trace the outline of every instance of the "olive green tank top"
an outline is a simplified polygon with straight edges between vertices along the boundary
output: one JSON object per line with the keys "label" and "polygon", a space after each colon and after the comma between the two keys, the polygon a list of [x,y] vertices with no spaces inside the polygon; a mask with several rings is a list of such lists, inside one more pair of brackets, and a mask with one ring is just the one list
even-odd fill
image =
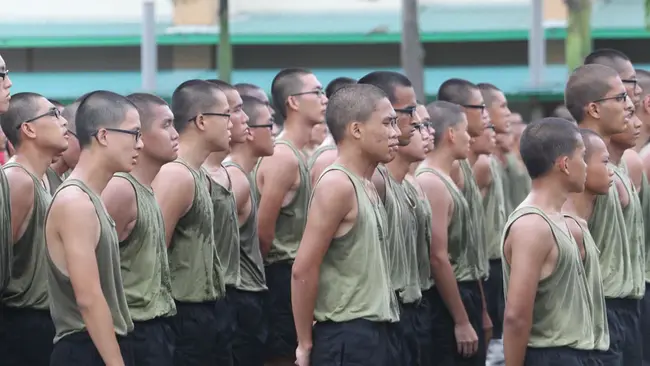
{"label": "olive green tank top", "polygon": [[465,198],[457,186],[447,174],[434,169],[421,167],[416,173],[418,176],[425,173],[431,173],[435,175],[443,182],[451,196],[452,200],[452,214],[450,222],[447,229],[448,233],[448,248],[449,260],[453,270],[457,282],[474,281],[478,280],[481,276],[478,265],[479,257],[477,252],[478,248],[470,243],[477,242],[472,237],[478,233],[471,228],[472,223],[471,213],[469,207]]}
{"label": "olive green tank top", "polygon": [[484,213],[485,237],[487,247],[488,259],[492,260],[501,258],[500,241],[503,228],[507,219],[506,213],[504,189],[503,184],[503,178],[501,165],[495,157],[490,157],[490,164],[491,178],[492,182],[488,190],[482,201]]}
{"label": "olive green tank top", "polygon": [[[215,243],[224,274],[225,278],[225,284],[231,286],[237,287],[241,281],[240,268],[239,231],[237,219],[237,207],[234,195],[229,188],[224,187],[213,180],[207,170],[203,170],[210,183],[210,192],[213,206],[214,218],[214,225],[213,223]],[[230,177],[226,171],[230,189],[232,184]]]}
{"label": "olive green tank top", "polygon": [[[115,333],[123,336],[134,329],[123,287],[123,281],[120,269],[119,241],[114,222],[107,212],[99,196],[95,193],[81,181],[76,179],[68,179],[62,183],[54,197],[65,188],[71,186],[76,186],[88,195],[96,211],[100,229],[99,238],[95,251],[101,288],[112,316]],[[48,288],[50,303],[50,311],[56,331],[54,341],[55,343],[65,336],[82,331],[86,329],[81,313],[77,304],[75,294],[69,277],[61,272],[53,262],[47,251]]]}
{"label": "olive green tank top", "polygon": [[55,170],[50,167],[48,167],[46,171],[46,175],[49,185],[49,191],[51,195],[55,195],[54,194],[63,181],[62,177],[61,177],[57,174]]}
{"label": "olive green tank top", "polygon": [[[408,304],[418,302],[422,297],[421,288],[419,280],[418,239],[418,232],[416,211],[419,200],[416,194],[414,197],[409,194],[409,188],[405,179],[400,183],[393,179],[389,173],[389,178],[394,189],[395,196],[398,197],[398,201],[401,213],[399,221],[405,260],[403,269],[405,277],[405,286],[403,290],[399,292],[400,299],[403,303]],[[399,222],[397,220],[389,222]]]}
{"label": "olive green tank top", "polygon": [[239,243],[241,280],[237,288],[241,290],[255,292],[267,290],[263,260],[260,249],[257,221],[257,211],[258,205],[255,193],[254,184],[250,175],[246,173],[242,167],[231,161],[223,163],[224,167],[232,166],[237,168],[247,177],[250,187],[251,211],[246,220],[239,228]]}
{"label": "olive green tank top", "polygon": [[324,321],[343,322],[355,319],[364,319],[377,322],[398,322],[399,314],[397,300],[391,286],[385,247],[387,225],[382,216],[383,207],[372,183],[364,181],[341,165],[335,163],[322,173],[321,177],[333,170],[339,170],[347,175],[355,188],[358,211],[357,218],[350,231],[337,238],[333,238],[321,264],[317,299],[315,303],[314,315],[315,321]]}
{"label": "olive green tank top", "polygon": [[332,150],[336,150],[338,148],[334,145],[323,145],[325,146],[321,146],[315,150],[309,158],[308,160],[308,164],[307,165],[309,170],[311,171],[319,156],[323,154],[324,152]]}
{"label": "olive green tank top", "polygon": [[645,281],[650,283],[650,183],[647,176],[644,171],[642,178],[641,190],[639,194],[643,212],[644,223],[645,245]]}
{"label": "olive green tank top", "polygon": [[581,228],[583,235],[583,243],[585,250],[585,257],[583,261],[587,293],[589,299],[588,303],[591,307],[591,311],[593,327],[593,349],[605,351],[609,348],[610,342],[605,300],[602,283],[602,279],[600,271],[599,258],[600,253],[590,233],[586,227],[581,224],[579,220],[569,215],[564,216],[574,221]]}
{"label": "olive green tank top", "polygon": [[197,303],[212,301],[225,296],[225,284],[222,269],[215,244],[213,227],[214,215],[209,189],[209,180],[205,174],[190,167],[186,162],[179,158],[173,162],[185,166],[193,176],[195,192],[191,208],[178,222],[175,228],[168,251],[172,284],[172,293],[175,300],[183,302]]}
{"label": "olive green tank top", "polygon": [[[537,348],[560,347],[568,347],[576,349],[593,349],[593,326],[591,314],[591,306],[587,292],[583,265],[578,246],[567,228],[561,228],[552,221],[544,212],[535,207],[529,206],[519,206],[510,216],[506,224],[502,238],[501,248],[503,248],[509,229],[514,222],[523,216],[532,214],[541,216],[550,226],[558,252],[557,262],[554,270],[549,276],[539,281],[533,307],[532,325],[528,342],[528,346]],[[502,250],[504,286],[507,301],[508,287],[511,268]]]}
{"label": "olive green tank top", "polygon": [[24,233],[13,246],[13,256],[10,281],[2,299],[5,306],[18,308],[29,308],[41,310],[48,310],[47,276],[45,252],[45,240],[44,225],[46,214],[52,198],[48,191],[43,186],[42,181],[24,168],[20,163],[10,162],[3,166],[4,170],[13,167],[20,168],[29,174],[33,181],[34,187],[34,195],[33,208],[28,225]]}
{"label": "olive green tank top", "polygon": [[6,176],[3,169],[0,169],[0,295],[5,291],[10,280],[13,254],[11,219],[10,205],[9,186]]}
{"label": "olive green tank top", "polygon": [[416,202],[415,213],[417,221],[417,233],[416,252],[419,284],[422,291],[430,289],[433,285],[433,279],[431,271],[430,252],[430,247],[432,232],[432,211],[428,200],[420,194],[417,188],[411,182],[404,180],[407,189],[407,193],[412,200]]}
{"label": "olive green tank top", "polygon": [[473,174],[473,170],[468,160],[464,159],[459,161],[460,168],[463,174],[464,182],[464,186],[462,192],[467,202],[470,211],[472,224],[469,229],[477,231],[472,237],[471,245],[477,247],[476,251],[478,256],[478,270],[482,278],[489,278],[489,264],[488,251],[485,230],[485,221],[483,205],[483,197]]}
{"label": "olive green tank top", "polygon": [[127,180],[133,188],[136,196],[137,210],[136,223],[127,238],[120,243],[120,259],[124,290],[132,319],[136,321],[145,321],[159,317],[172,316],[177,312],[172,295],[171,278],[168,260],[163,216],[152,189],[141,184],[131,174],[123,173],[118,173],[114,176]]}
{"label": "olive green tank top", "polygon": [[514,153],[509,153],[506,158],[507,162],[505,177],[506,176],[504,188],[507,191],[505,195],[507,204],[506,211],[506,215],[509,215],[528,195],[531,189],[531,179],[526,169],[520,164],[518,159]]}
{"label": "olive green tank top", "polygon": [[[311,180],[304,154],[297,149],[293,144],[286,140],[275,140],[275,145],[286,145],[291,149],[298,160],[299,166],[300,183],[291,202],[286,206],[281,208],[275,226],[275,236],[270,250],[266,257],[265,261],[269,264],[277,262],[292,261],[295,259],[297,252],[306,224],[307,215],[309,200],[311,193]],[[257,171],[263,158],[258,161],[253,173],[253,177],[257,177]],[[256,189],[258,200],[260,199],[260,192]]]}
{"label": "olive green tank top", "polygon": [[629,198],[629,204],[622,209],[629,246],[632,269],[632,277],[634,282],[634,286],[631,298],[639,299],[643,297],[645,292],[645,237],[642,205],[636,188],[630,178],[624,163],[620,166],[613,170],[623,183]]}

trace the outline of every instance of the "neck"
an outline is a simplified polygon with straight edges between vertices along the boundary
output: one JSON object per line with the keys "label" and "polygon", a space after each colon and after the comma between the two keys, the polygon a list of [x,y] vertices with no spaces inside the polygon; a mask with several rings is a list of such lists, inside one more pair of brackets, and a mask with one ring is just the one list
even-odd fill
{"label": "neck", "polygon": [[410,176],[414,175],[417,169],[417,168],[421,162],[420,160],[419,162],[415,162],[410,164],[409,167],[408,174],[406,174]]}
{"label": "neck", "polygon": [[202,165],[211,153],[210,149],[199,139],[193,139],[188,136],[181,135],[179,141],[179,146],[178,157],[185,161],[189,166],[198,171]]}
{"label": "neck", "polygon": [[386,166],[392,176],[396,181],[401,183],[409,171],[411,165],[411,161],[409,161],[402,153],[398,152],[397,156],[390,162],[386,164]]}
{"label": "neck", "polygon": [[453,163],[457,160],[452,156],[451,152],[447,150],[442,147],[438,147],[428,154],[424,161],[424,165],[434,168],[448,175],[452,174],[451,173]]}
{"label": "neck", "polygon": [[145,155],[143,153],[140,157],[138,162],[133,169],[130,174],[140,183],[145,186],[150,187],[153,181],[160,170],[163,164],[154,161]]}
{"label": "neck", "polygon": [[254,155],[251,149],[246,146],[246,144],[239,144],[233,146],[232,151],[230,155],[230,160],[239,165],[244,171],[248,173],[252,172],[257,162],[259,157]]}
{"label": "neck", "polygon": [[53,158],[55,155],[50,152],[40,150],[33,146],[26,144],[20,147],[12,158],[13,161],[20,164],[31,173],[40,179],[43,177],[51,163]]}
{"label": "neck", "polygon": [[348,149],[344,146],[338,146],[338,158],[336,159],[336,163],[340,164],[356,175],[364,178],[370,180],[375,172],[378,162],[367,159],[365,154],[355,149]]}
{"label": "neck", "polygon": [[566,212],[573,213],[584,220],[588,221],[592,211],[596,197],[594,194],[586,190],[581,193],[574,193],[568,195],[567,200],[564,206]]}
{"label": "neck", "polygon": [[51,168],[60,176],[61,176],[70,169],[70,168],[66,163],[62,156],[56,162],[50,165]]}
{"label": "neck", "polygon": [[100,195],[112,177],[115,171],[108,169],[104,164],[104,158],[100,155],[104,152],[97,151],[97,152],[86,150],[81,152],[77,166],[75,168],[70,175],[69,179],[78,179],[85,183],[95,194]]}
{"label": "neck", "polygon": [[592,130],[600,136],[608,147],[609,147],[610,143],[610,138],[611,136],[604,134],[599,122],[600,121],[589,119],[585,119],[587,120],[582,121],[579,125],[580,128],[584,128]]}
{"label": "neck", "polygon": [[620,163],[623,155],[626,149],[622,146],[616,143],[610,141],[610,143],[608,147],[609,156],[610,160],[613,164],[618,166]]}
{"label": "neck", "polygon": [[307,123],[298,116],[289,116],[285,121],[283,131],[281,135],[281,138],[290,142],[299,150],[302,150],[309,144],[311,136],[312,126]]}
{"label": "neck", "polygon": [[562,207],[566,201],[569,193],[558,188],[559,184],[543,178],[539,178],[532,181],[531,197],[530,200],[534,205],[539,206],[542,210],[552,212],[561,212]]}
{"label": "neck", "polygon": [[221,152],[216,152],[210,153],[206,160],[205,159],[204,165],[208,166],[209,167],[220,167],[223,161],[228,155],[228,151],[225,151]]}
{"label": "neck", "polygon": [[470,151],[468,157],[468,161],[473,168],[474,165],[478,159],[481,154],[476,153],[473,149],[470,149]]}

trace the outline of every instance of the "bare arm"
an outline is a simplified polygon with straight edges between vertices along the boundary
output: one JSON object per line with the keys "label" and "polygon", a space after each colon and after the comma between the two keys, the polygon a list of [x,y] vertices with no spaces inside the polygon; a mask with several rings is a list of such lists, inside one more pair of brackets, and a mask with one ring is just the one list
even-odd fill
{"label": "bare arm", "polygon": [[188,212],[191,207],[195,193],[194,180],[192,175],[184,165],[176,163],[168,163],[162,167],[153,182],[152,185],[157,201],[161,209],[165,226],[165,233],[167,246],[170,246],[173,233],[180,218]]}
{"label": "bare arm", "polygon": [[108,184],[102,193],[102,200],[109,214],[113,219],[115,223],[115,227],[120,241],[124,240],[129,236],[135,225],[137,217],[137,201],[135,191],[131,183],[124,178],[118,177],[113,177]]}
{"label": "bare arm", "polygon": [[30,175],[21,168],[17,167],[12,167],[5,170],[7,179],[9,185],[11,217],[11,225],[13,244],[17,242],[23,234],[28,224],[29,216],[33,209],[34,199],[34,181]]}
{"label": "bare arm", "polygon": [[384,176],[379,172],[379,169],[375,169],[375,170],[371,179],[374,186],[379,196],[383,203],[385,203],[386,197],[386,184]]}
{"label": "bare arm", "polygon": [[92,341],[106,365],[124,365],[119,346],[116,337],[111,313],[101,287],[96,255],[96,248],[100,234],[100,226],[95,208],[87,196],[83,198],[84,194],[71,192],[57,204],[56,211],[49,216],[61,218],[56,221],[63,247],[65,260],[69,277],[74,291],[75,297],[85,325]]}
{"label": "bare arm", "polygon": [[237,209],[239,225],[241,226],[245,221],[250,213],[250,210],[246,210],[250,201],[250,186],[246,176],[236,167],[229,166],[226,169],[230,175],[232,185],[231,189],[235,198]]}
{"label": "bare arm", "polygon": [[316,160],[311,168],[310,175],[312,182],[312,186],[315,186],[320,176],[324,170],[335,162],[337,158],[338,154],[338,150],[327,150],[322,153]]}
{"label": "bare arm", "polygon": [[[299,347],[309,350],[312,345],[312,333],[313,315],[318,289],[320,266],[332,240],[335,235],[340,224],[356,205],[355,192],[351,182],[343,173],[334,171],[325,175],[315,189],[308,214],[306,228],[293,266],[291,283],[292,305],[298,339]],[[337,189],[330,189],[336,185]]]}
{"label": "bare arm", "polygon": [[492,183],[492,179],[490,161],[490,157],[486,155],[481,155],[476,162],[473,167],[474,177],[483,197],[486,195],[489,188]]}
{"label": "bare arm", "polygon": [[641,189],[642,177],[644,169],[644,164],[641,158],[637,152],[631,149],[624,151],[623,158],[627,166],[628,174],[636,189],[638,193]]}
{"label": "bare arm", "polygon": [[505,245],[506,260],[510,263],[510,274],[506,299],[503,334],[505,361],[507,366],[523,366],[531,328],[534,302],[543,266],[554,245],[554,239],[548,224],[539,215],[526,215],[515,221],[510,228]]}
{"label": "bare arm", "polygon": [[274,155],[264,159],[258,172],[263,174],[262,179],[265,183],[261,186],[260,199],[258,213],[258,232],[260,243],[260,248],[263,256],[266,257],[271,248],[275,233],[276,222],[280,212],[285,197],[290,191],[299,172],[299,163],[293,152],[289,149],[280,149],[276,148]]}

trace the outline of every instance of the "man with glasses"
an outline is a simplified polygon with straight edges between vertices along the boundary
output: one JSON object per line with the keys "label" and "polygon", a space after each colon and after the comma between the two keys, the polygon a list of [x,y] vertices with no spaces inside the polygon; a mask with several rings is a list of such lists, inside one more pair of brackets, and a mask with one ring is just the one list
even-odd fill
{"label": "man with glasses", "polygon": [[268,289],[267,290],[264,268],[257,231],[257,199],[254,187],[255,183],[250,175],[259,158],[273,154],[273,117],[268,106],[257,98],[245,96],[241,98],[243,103],[243,112],[248,118],[249,132],[242,142],[231,142],[231,153],[223,164],[229,174],[236,206],[239,240],[237,247],[240,253],[240,279],[235,290],[229,293],[229,304],[234,312],[233,316],[236,322],[235,334],[232,340],[234,366],[264,366],[264,348],[268,334],[268,328],[264,304]]}
{"label": "man with glasses", "polygon": [[143,145],[140,139],[140,120],[136,107],[127,99],[109,91],[96,91],[85,96],[78,107],[76,130],[82,151],[77,166],[59,188],[51,203],[45,224],[47,251],[46,265],[51,314],[56,330],[50,365],[134,365],[132,350],[127,336],[133,329],[133,323],[129,311],[120,268],[119,240],[114,223],[101,200],[101,194],[115,173],[131,171],[136,163],[139,152]]}
{"label": "man with glasses", "polygon": [[[275,111],[271,105],[267,95],[263,89],[256,85],[248,83],[239,83],[234,85],[235,89],[237,90],[241,97],[248,96],[258,99],[264,103],[270,108],[271,113],[275,118]],[[278,136],[282,130],[282,126],[279,122],[274,120],[273,128],[272,132],[274,137]]]}
{"label": "man with glasses", "polygon": [[229,350],[220,348],[219,335],[221,316],[216,314],[216,302],[225,296],[225,280],[214,238],[214,211],[209,189],[210,183],[209,177],[201,168],[210,153],[228,151],[231,125],[228,101],[225,94],[214,84],[200,80],[189,80],[178,86],[172,96],[172,110],[174,117],[174,127],[180,133],[178,157],[175,161],[163,165],[153,182],[152,187],[162,211],[171,273],[172,296],[176,302],[177,314],[172,320],[172,328],[176,337],[176,346],[174,354],[174,365],[215,365]]}
{"label": "man with glasses", "polygon": [[16,154],[2,167],[8,182],[12,240],[9,244],[13,250],[11,277],[7,288],[2,297],[3,317],[3,325],[0,331],[0,354],[5,365],[48,365],[54,334],[54,326],[50,317],[47,287],[47,271],[45,263],[45,239],[43,230],[46,213],[52,197],[41,180],[53,158],[67,148],[66,122],[58,110],[46,98],[34,93],[20,93],[13,96],[8,109],[2,116],[1,122],[3,132],[16,149]]}
{"label": "man with glasses", "polygon": [[173,366],[174,338],[167,319],[177,313],[172,295],[170,272],[162,213],[150,186],[162,166],[176,159],[178,148],[178,134],[173,126],[173,116],[166,102],[154,95],[142,93],[136,93],[127,97],[138,109],[141,123],[143,148],[139,155],[137,163],[130,173],[116,173],[102,193],[102,199],[108,213],[114,220],[120,247],[121,270],[128,307],[134,324],[134,332],[131,334],[135,364],[139,366]]}
{"label": "man with glasses", "polygon": [[[630,197],[626,194],[618,193],[626,191],[619,176],[616,176],[608,194],[597,197],[593,211],[589,216],[589,229],[600,252],[600,262],[610,335],[610,348],[607,352],[608,365],[640,365],[642,357],[639,310],[639,300],[644,294],[637,285],[638,258],[632,256],[632,253],[643,253],[642,248],[632,248],[624,215],[624,206],[628,206]],[[597,64],[580,66],[570,76],[565,89],[565,104],[580,127],[592,130],[601,136],[611,152],[611,136],[627,131],[633,112],[633,104],[618,73],[612,68]],[[611,163],[610,168],[619,169]]]}
{"label": "man with glasses", "polygon": [[69,173],[73,170],[77,163],[80,155],[80,148],[78,139],[76,136],[76,130],[75,126],[76,114],[78,108],[79,102],[75,102],[63,108],[62,115],[68,123],[68,147],[60,156],[56,157],[54,162],[49,167],[46,174],[47,181],[51,194],[53,194]]}
{"label": "man with glasses", "polygon": [[253,172],[259,196],[259,207],[258,226],[261,250],[266,264],[266,277],[269,290],[269,321],[268,362],[277,365],[293,365],[297,343],[295,327],[291,311],[291,293],[290,288],[291,270],[305,226],[308,205],[311,193],[311,184],[306,158],[302,151],[309,141],[312,128],[316,124],[324,122],[327,99],[320,83],[314,74],[305,69],[285,69],[278,73],[272,82],[272,94],[274,106],[278,114],[284,118],[284,130],[275,142],[274,155],[260,159]]}

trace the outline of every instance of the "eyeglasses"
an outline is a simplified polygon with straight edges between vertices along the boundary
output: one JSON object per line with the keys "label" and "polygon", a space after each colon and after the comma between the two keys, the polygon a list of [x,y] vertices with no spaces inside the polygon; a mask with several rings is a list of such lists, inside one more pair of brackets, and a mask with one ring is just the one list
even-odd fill
{"label": "eyeglasses", "polygon": [[310,91],[296,93],[289,95],[292,96],[297,96],[313,94],[319,97],[325,96],[325,91],[321,89],[319,89]]}
{"label": "eyeglasses", "polygon": [[638,84],[638,80],[636,79],[622,79],[621,81],[624,83],[633,84],[633,88],[637,88],[636,87]]}
{"label": "eyeglasses", "polygon": [[481,113],[486,110],[486,105],[484,104],[476,105],[468,104],[464,104],[460,106],[471,109],[478,109],[482,112]]}
{"label": "eyeglasses", "polygon": [[[102,128],[102,129],[107,131],[120,133],[124,134],[128,134],[134,136],[136,144],[141,138],[142,136],[141,130],[129,130],[114,128]],[[101,130],[98,130],[91,134],[91,136],[97,136],[98,134]]]}
{"label": "eyeglasses", "polygon": [[490,129],[494,131],[495,130],[495,126],[494,125],[490,123],[490,125],[489,123],[486,127],[486,129]]}
{"label": "eyeglasses", "polygon": [[395,112],[400,113],[406,114],[412,117],[415,114],[416,108],[415,106],[409,106],[411,107],[401,108],[394,108]]}
{"label": "eyeglasses", "polygon": [[251,125],[249,124],[248,127],[251,128],[269,128],[267,129],[272,130],[274,125],[272,124],[253,125]]}
{"label": "eyeglasses", "polygon": [[610,97],[601,98],[593,101],[593,103],[597,103],[606,101],[610,100],[614,100],[618,102],[622,102],[626,100],[628,97],[628,93],[626,92],[624,92],[617,95]]}
{"label": "eyeglasses", "polygon": [[61,116],[61,112],[56,107],[52,107],[54,108],[51,108],[46,112],[30,119],[26,120],[18,125],[17,124],[16,129],[20,129],[23,124],[33,122],[43,117],[49,116],[53,116],[57,118],[57,119]]}
{"label": "eyeglasses", "polygon": [[6,79],[9,74],[9,70],[3,70],[5,71],[0,71],[0,78],[2,78],[3,80],[7,80]]}
{"label": "eyeglasses", "polygon": [[421,132],[422,130],[425,126],[425,124],[421,123],[412,123],[411,126],[413,129],[419,131],[417,132]]}
{"label": "eyeglasses", "polygon": [[193,117],[187,121],[190,121],[188,122],[196,121],[199,115],[209,116],[217,116],[226,117],[229,121],[231,117],[231,114],[229,113],[203,112],[205,113],[201,113],[198,115]]}

